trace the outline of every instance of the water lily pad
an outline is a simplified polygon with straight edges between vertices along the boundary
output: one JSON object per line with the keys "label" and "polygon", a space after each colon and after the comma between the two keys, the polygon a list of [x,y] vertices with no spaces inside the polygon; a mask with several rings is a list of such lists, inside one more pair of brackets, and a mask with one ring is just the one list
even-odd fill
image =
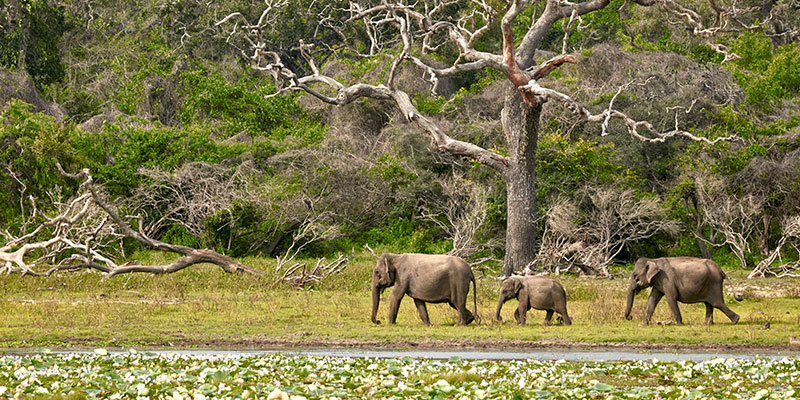
{"label": "water lily pad", "polygon": [[597,391],[600,392],[609,392],[614,389],[614,387],[608,384],[600,382],[601,383],[596,383],[592,388]]}

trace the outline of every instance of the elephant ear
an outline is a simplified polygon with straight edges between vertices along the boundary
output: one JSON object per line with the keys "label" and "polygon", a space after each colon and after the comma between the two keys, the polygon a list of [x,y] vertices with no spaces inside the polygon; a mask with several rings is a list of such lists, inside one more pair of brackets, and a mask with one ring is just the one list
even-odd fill
{"label": "elephant ear", "polygon": [[383,255],[383,266],[384,268],[382,272],[388,275],[396,272],[396,268],[395,267],[392,263],[389,256],[385,255]]}
{"label": "elephant ear", "polygon": [[521,279],[517,278],[510,278],[512,279],[511,283],[513,291],[516,297],[517,296],[518,296],[523,286],[522,281]]}
{"label": "elephant ear", "polygon": [[647,267],[646,274],[646,278],[648,283],[652,283],[652,280],[655,276],[661,269],[658,263],[650,261],[648,261],[646,265]]}

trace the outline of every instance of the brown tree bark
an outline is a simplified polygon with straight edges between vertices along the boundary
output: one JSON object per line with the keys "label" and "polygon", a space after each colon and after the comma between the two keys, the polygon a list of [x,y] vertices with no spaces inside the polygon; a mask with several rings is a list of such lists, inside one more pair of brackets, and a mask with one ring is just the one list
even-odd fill
{"label": "brown tree bark", "polygon": [[523,98],[517,89],[510,87],[506,96],[502,116],[502,123],[510,154],[508,158],[509,165],[505,173],[507,197],[507,225],[505,255],[501,276],[509,276],[515,271],[520,271],[536,259],[536,228],[535,219],[536,215],[535,166],[541,106],[531,107]]}

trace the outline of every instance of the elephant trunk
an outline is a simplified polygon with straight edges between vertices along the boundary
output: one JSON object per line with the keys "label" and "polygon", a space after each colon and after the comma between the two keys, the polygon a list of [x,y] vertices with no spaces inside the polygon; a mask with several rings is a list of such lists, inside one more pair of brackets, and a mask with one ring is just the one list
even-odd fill
{"label": "elephant trunk", "polygon": [[632,307],[633,305],[634,297],[636,293],[636,284],[632,279],[628,289],[626,308],[624,316],[626,320],[632,320],[631,313]]}
{"label": "elephant trunk", "polygon": [[501,310],[503,306],[505,301],[504,300],[501,296],[498,302],[496,313],[496,320],[501,322],[503,321],[501,315]]}
{"label": "elephant trunk", "polygon": [[372,282],[372,301],[373,307],[372,305],[371,321],[375,324],[380,324],[380,322],[377,318],[377,314],[379,306],[380,300],[380,291],[377,282]]}

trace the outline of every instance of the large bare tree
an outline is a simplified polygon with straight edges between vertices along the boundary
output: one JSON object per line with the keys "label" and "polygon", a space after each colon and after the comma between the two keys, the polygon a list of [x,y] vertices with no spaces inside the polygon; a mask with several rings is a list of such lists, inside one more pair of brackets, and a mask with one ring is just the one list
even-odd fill
{"label": "large bare tree", "polygon": [[[587,123],[601,124],[603,136],[610,130],[610,121],[616,120],[636,139],[647,142],[661,142],[677,136],[708,143],[729,138],[706,139],[682,130],[677,120],[673,129],[662,132],[646,121],[639,121],[614,108],[615,95],[601,112],[594,113],[569,95],[544,86],[543,78],[563,64],[577,62],[578,56],[568,53],[566,44],[562,53],[538,65],[533,58],[546,36],[551,33],[555,24],[562,22],[565,45],[572,28],[580,24],[582,16],[609,7],[610,0],[571,1],[567,0],[409,0],[353,0],[339,8],[331,6],[313,8],[323,10],[323,15],[317,16],[320,27],[327,27],[339,34],[341,43],[316,43],[339,53],[348,46],[350,32],[359,31],[366,44],[350,53],[355,56],[392,56],[380,84],[356,83],[347,86],[334,77],[324,74],[315,61],[314,44],[300,41],[296,53],[298,59],[288,59],[291,52],[276,47],[270,38],[279,35],[276,26],[286,26],[286,22],[277,19],[281,9],[289,5],[290,0],[265,0],[263,10],[256,20],[240,12],[231,13],[217,23],[228,31],[230,43],[245,43],[239,47],[255,69],[271,75],[279,86],[278,94],[288,92],[305,92],[324,102],[337,106],[343,106],[363,97],[394,103],[404,119],[425,131],[439,150],[468,157],[494,169],[504,177],[507,187],[507,229],[503,276],[522,269],[536,259],[535,161],[542,106],[548,99],[563,104]],[[450,137],[436,122],[420,113],[409,95],[395,80],[401,68],[416,68],[430,84],[432,93],[438,94],[438,84],[443,78],[488,68],[503,72],[510,83],[501,117],[507,155]],[[726,61],[737,57],[727,47],[717,42],[717,35],[735,29],[749,29],[742,16],[753,10],[714,0],[708,0],[706,17],[674,0],[630,0],[637,5],[645,7],[658,6],[673,20],[684,24],[701,41],[723,55]],[[444,65],[425,54],[446,50],[454,55]],[[530,16],[531,25],[522,27],[522,37],[515,37],[521,15]],[[502,39],[496,48],[492,50],[490,36],[497,33],[498,23]],[[620,10],[627,9],[627,1]]]}

